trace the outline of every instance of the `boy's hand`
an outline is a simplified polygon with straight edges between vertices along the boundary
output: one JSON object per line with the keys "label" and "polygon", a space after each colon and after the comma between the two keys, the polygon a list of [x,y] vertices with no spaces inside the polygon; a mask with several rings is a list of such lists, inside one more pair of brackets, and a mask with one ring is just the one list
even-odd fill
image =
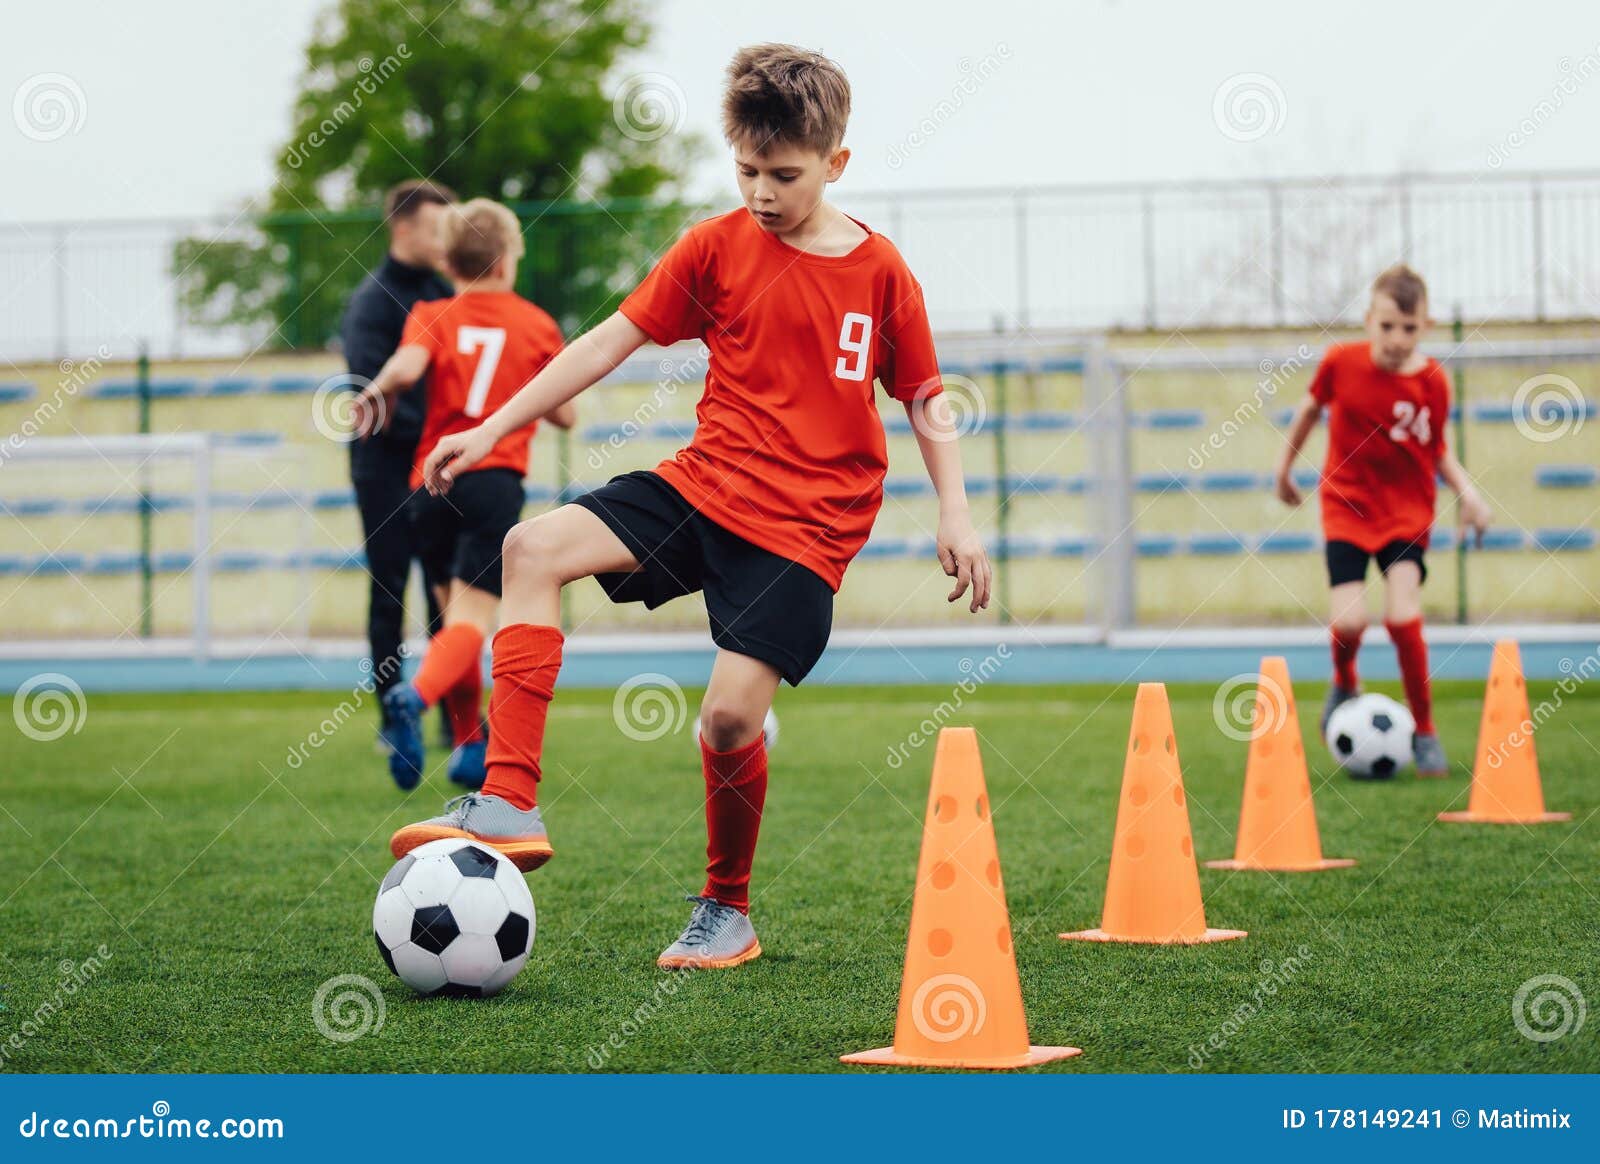
{"label": "boy's hand", "polygon": [[352,406],[352,424],[354,435],[359,439],[364,440],[384,429],[389,419],[386,399],[382,394],[374,392],[369,385],[356,394]]}
{"label": "boy's hand", "polygon": [[426,459],[423,468],[424,486],[431,495],[440,496],[446,493],[457,476],[481,460],[493,449],[495,441],[485,430],[484,425],[466,431],[447,435],[441,438]]}
{"label": "boy's hand", "polygon": [[1488,506],[1473,487],[1469,486],[1458,494],[1458,515],[1460,526],[1460,536],[1463,541],[1469,529],[1473,531],[1475,547],[1482,548],[1484,535],[1490,522],[1491,512]]}
{"label": "boy's hand", "polygon": [[1303,495],[1293,481],[1291,469],[1281,468],[1277,474],[1275,485],[1276,495],[1280,501],[1291,507],[1298,507],[1303,501]]}
{"label": "boy's hand", "polygon": [[956,579],[955,587],[946,598],[953,603],[971,588],[970,612],[988,608],[992,588],[993,572],[985,550],[967,513],[941,516],[936,539],[938,556],[945,574]]}

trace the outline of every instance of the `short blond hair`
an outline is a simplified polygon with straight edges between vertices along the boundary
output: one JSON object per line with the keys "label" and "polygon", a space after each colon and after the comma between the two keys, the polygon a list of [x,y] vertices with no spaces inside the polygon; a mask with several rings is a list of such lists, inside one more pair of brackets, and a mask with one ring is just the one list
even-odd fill
{"label": "short blond hair", "polygon": [[449,207],[443,228],[446,260],[453,272],[468,280],[486,276],[501,258],[519,258],[526,252],[520,221],[512,211],[502,204],[486,198],[475,198],[463,204]]}
{"label": "short blond hair", "polygon": [[761,154],[774,143],[801,146],[829,156],[842,143],[850,111],[850,85],[840,66],[820,53],[786,44],[768,43],[739,49],[729,66],[722,108],[724,137],[731,144],[746,144]]}
{"label": "short blond hair", "polygon": [[1371,290],[1374,296],[1382,294],[1392,299],[1401,312],[1411,315],[1425,308],[1428,301],[1427,285],[1421,276],[1406,263],[1398,263],[1381,272],[1374,281]]}

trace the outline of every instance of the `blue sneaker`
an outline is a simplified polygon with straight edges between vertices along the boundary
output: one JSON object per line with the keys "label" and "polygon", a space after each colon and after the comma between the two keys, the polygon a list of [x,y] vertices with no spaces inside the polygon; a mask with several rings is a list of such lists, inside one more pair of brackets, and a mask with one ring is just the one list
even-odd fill
{"label": "blue sneaker", "polygon": [[424,750],[421,717],[425,709],[420,697],[408,682],[394,685],[382,698],[386,721],[382,735],[390,750],[387,763],[393,779],[401,790],[409,791],[417,787],[423,776]]}
{"label": "blue sneaker", "polygon": [[480,738],[455,747],[450,755],[447,770],[449,779],[454,783],[470,789],[481,789],[486,776],[486,738]]}

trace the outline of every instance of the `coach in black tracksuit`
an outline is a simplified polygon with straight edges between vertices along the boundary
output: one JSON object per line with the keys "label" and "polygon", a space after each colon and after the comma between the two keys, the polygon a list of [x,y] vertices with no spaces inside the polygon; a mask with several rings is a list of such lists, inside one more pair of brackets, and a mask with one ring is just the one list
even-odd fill
{"label": "coach in black tracksuit", "polygon": [[[423,383],[394,399],[392,417],[384,430],[367,439],[350,442],[351,477],[363,527],[365,553],[370,584],[368,631],[373,670],[379,696],[401,678],[398,655],[403,633],[405,588],[416,549],[404,504],[410,494],[409,477],[426,407]],[[393,187],[385,198],[385,218],[391,244],[383,263],[365,278],[349,300],[342,325],[343,351],[357,390],[374,377],[399,345],[405,320],[415,302],[449,297],[454,291],[435,268],[442,255],[438,224],[445,208],[457,199],[451,190],[428,182],[412,181]],[[430,631],[438,619],[438,605],[431,586],[425,585]]]}

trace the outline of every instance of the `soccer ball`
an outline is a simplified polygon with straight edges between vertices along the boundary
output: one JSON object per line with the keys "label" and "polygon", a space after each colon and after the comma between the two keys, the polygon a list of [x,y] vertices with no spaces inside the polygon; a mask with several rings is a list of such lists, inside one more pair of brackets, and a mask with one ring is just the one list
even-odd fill
{"label": "soccer ball", "polygon": [[[775,712],[769,707],[763,722],[763,732],[766,748],[769,752],[775,747],[779,734],[779,724]],[[694,743],[698,746],[700,738],[700,720],[698,715],[693,723],[692,736]]]}
{"label": "soccer ball", "polygon": [[486,997],[496,994],[521,970],[531,949],[535,930],[535,908],[523,874],[503,854],[466,838],[444,838],[421,845],[398,861],[382,881],[373,910],[373,929],[378,949],[388,967],[404,982],[423,995],[446,994]]}
{"label": "soccer ball", "polygon": [[1369,693],[1356,696],[1335,709],[1327,725],[1326,742],[1335,759],[1355,779],[1390,779],[1413,760],[1412,739],[1416,721],[1405,706],[1382,694]]}

